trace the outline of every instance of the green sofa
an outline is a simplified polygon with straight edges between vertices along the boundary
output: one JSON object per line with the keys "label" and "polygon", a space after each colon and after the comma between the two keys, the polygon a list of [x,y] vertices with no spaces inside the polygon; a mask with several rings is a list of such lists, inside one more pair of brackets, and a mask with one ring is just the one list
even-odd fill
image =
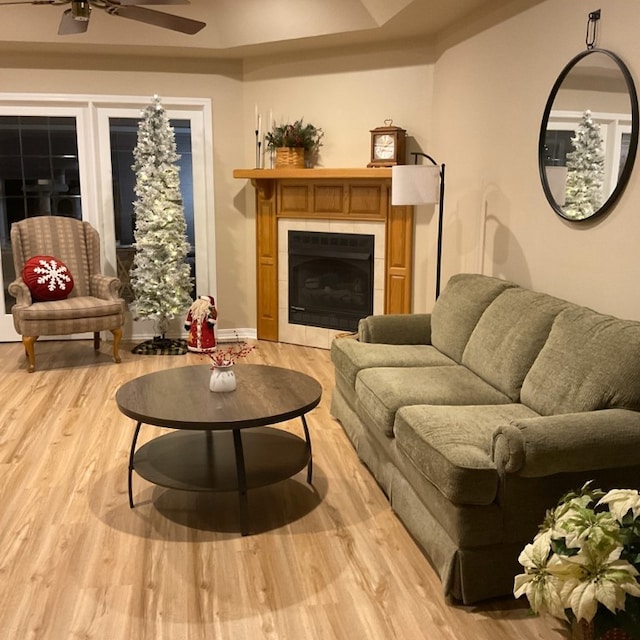
{"label": "green sofa", "polygon": [[531,540],[547,511],[563,493],[591,479],[601,488],[640,488],[640,322],[620,320],[497,278],[461,273],[449,281],[430,314],[371,316],[360,321],[357,339],[337,337],[330,348],[336,377],[330,412],[339,420],[358,453],[388,497],[390,505],[430,559],[441,578],[446,596],[466,604],[511,593],[520,550]]}

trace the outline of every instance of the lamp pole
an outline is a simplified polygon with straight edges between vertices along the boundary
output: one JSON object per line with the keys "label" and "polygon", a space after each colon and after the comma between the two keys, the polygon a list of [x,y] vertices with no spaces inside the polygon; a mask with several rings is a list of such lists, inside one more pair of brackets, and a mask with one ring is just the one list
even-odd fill
{"label": "lamp pole", "polygon": [[445,175],[445,164],[439,165],[430,155],[420,152],[410,152],[414,157],[414,164],[418,164],[418,156],[427,158],[433,165],[440,167],[440,184],[439,201],[438,224],[437,246],[436,265],[436,273],[435,296],[436,300],[438,299],[440,292],[441,266],[442,248],[443,221],[444,203]]}

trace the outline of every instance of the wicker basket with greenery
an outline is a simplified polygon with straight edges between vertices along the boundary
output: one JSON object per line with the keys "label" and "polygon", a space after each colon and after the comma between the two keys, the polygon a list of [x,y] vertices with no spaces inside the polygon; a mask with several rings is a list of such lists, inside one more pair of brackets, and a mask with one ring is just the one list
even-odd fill
{"label": "wicker basket with greenery", "polygon": [[276,167],[304,167],[305,159],[305,152],[311,156],[316,155],[319,148],[322,144],[322,140],[324,133],[321,129],[300,119],[292,123],[278,125],[274,124],[272,129],[265,136],[266,143],[268,148],[276,151]]}

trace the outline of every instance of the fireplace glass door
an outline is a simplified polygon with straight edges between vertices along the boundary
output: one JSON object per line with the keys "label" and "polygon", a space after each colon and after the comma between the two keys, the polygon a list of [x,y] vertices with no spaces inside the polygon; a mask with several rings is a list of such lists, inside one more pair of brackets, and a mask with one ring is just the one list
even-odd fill
{"label": "fireplace glass door", "polygon": [[289,283],[289,323],[356,332],[359,319],[373,314],[374,235],[294,231],[289,231],[288,237]]}

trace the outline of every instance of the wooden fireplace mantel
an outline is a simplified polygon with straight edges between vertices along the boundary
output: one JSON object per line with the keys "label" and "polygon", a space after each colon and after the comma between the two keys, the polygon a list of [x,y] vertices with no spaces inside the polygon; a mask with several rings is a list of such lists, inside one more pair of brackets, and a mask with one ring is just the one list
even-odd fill
{"label": "wooden fireplace mantel", "polygon": [[346,169],[315,168],[311,169],[235,169],[233,178],[250,180],[256,191],[257,334],[259,339],[278,341],[278,218],[385,222],[385,280],[384,313],[407,313],[411,311],[412,268],[413,260],[413,206],[391,206],[391,168],[360,168]]}

